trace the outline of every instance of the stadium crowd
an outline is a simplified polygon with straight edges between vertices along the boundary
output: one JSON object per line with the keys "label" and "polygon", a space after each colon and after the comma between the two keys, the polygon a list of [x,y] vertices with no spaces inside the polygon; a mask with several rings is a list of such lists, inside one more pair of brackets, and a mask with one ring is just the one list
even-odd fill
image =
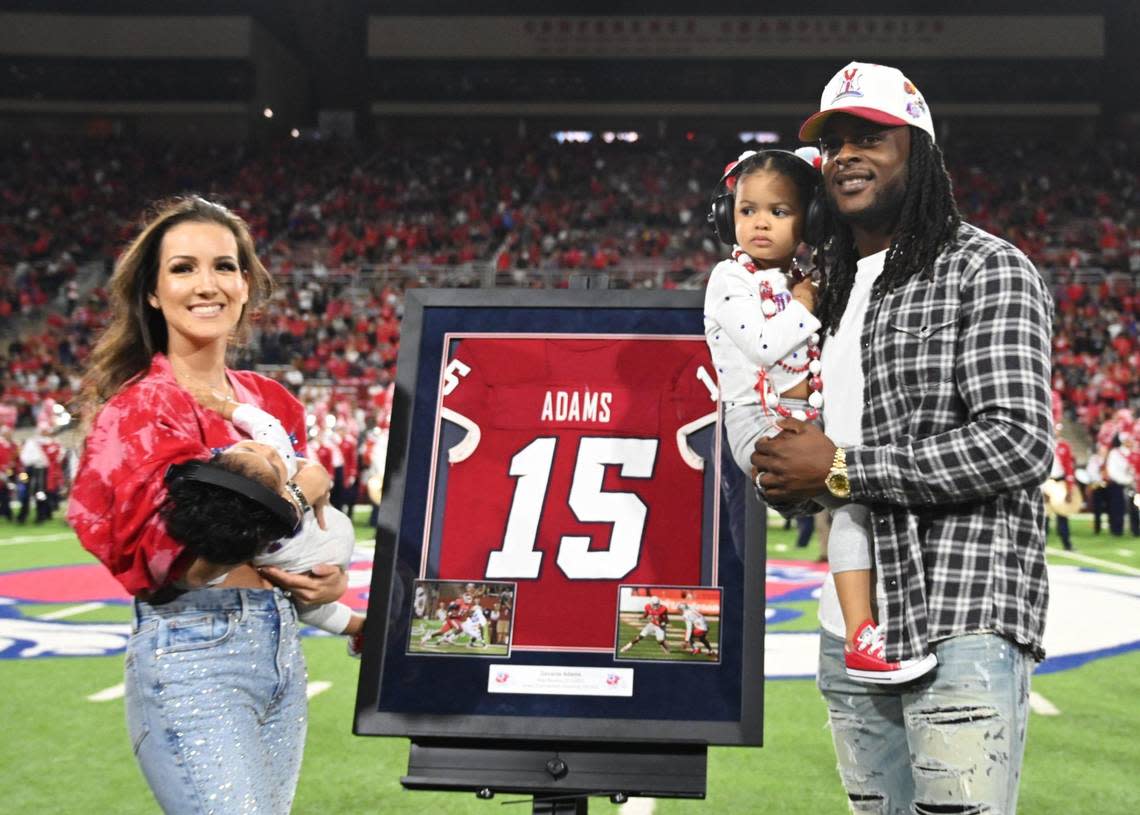
{"label": "stadium crowd", "polygon": [[[238,365],[258,368],[284,381],[309,406],[314,433],[353,439],[357,451],[336,445],[356,470],[365,441],[385,423],[396,361],[405,288],[423,285],[565,286],[572,273],[607,273],[613,285],[702,287],[708,271],[723,253],[705,219],[710,192],[725,163],[743,149],[739,142],[702,136],[663,141],[563,143],[546,135],[505,139],[486,136],[390,137],[381,148],[299,139],[271,146],[146,144],[123,138],[21,140],[0,149],[0,173],[9,181],[0,193],[0,411],[0,425],[35,427],[46,402],[57,427],[77,389],[77,374],[108,315],[104,284],[116,254],[140,217],[139,202],[191,190],[222,200],[249,219],[261,254],[281,284]],[[1084,143],[1020,139],[979,149],[957,147],[952,155],[982,157],[950,168],[963,218],[1006,238],[1026,252],[1051,283],[1055,294],[1054,381],[1072,428],[1088,433],[1079,443],[1105,455],[1114,438],[1128,449],[1140,449],[1140,429],[1131,418],[1140,406],[1137,276],[1140,272],[1140,225],[1136,168],[1122,139]],[[5,470],[13,484],[20,476],[19,455],[8,455]]]}

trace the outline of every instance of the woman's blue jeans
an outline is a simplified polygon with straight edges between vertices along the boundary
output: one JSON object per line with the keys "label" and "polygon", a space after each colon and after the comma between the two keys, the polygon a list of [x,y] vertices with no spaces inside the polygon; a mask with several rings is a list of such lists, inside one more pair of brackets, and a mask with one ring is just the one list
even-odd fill
{"label": "woman's blue jeans", "polygon": [[278,590],[244,589],[202,589],[185,593],[164,604],[135,601],[135,623],[125,660],[126,719],[136,758],[160,806],[167,813],[229,815],[233,813],[288,813],[297,784],[307,725],[306,671],[293,604]]}

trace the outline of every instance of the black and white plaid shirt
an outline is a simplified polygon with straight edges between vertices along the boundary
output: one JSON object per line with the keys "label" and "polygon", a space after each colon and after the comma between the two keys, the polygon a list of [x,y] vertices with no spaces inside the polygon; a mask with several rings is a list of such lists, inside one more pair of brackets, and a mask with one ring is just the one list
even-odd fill
{"label": "black and white plaid shirt", "polygon": [[893,291],[873,293],[867,309],[861,350],[865,381],[861,444],[846,451],[853,500],[869,505],[880,590],[885,598],[888,659],[910,658],[925,652],[929,642],[966,633],[992,631],[1022,645],[1040,659],[1048,596],[1043,502],[1039,486],[1049,474],[1053,452],[1050,388],[1051,295],[1032,263],[1011,244],[964,223],[954,244],[939,254],[930,280],[917,276]]}

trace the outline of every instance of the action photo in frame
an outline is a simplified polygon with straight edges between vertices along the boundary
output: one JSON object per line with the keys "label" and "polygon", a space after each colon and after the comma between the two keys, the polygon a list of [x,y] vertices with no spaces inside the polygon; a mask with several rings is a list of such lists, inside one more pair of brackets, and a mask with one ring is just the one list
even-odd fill
{"label": "action photo in frame", "polygon": [[496,657],[510,654],[512,613],[515,584],[466,581],[418,580],[414,584],[408,652],[425,654]]}
{"label": "action photo in frame", "polygon": [[[369,609],[370,624],[358,691],[355,732],[361,735],[534,738],[757,744],[762,740],[764,525],[744,511],[753,491],[727,457],[718,407],[716,377],[702,331],[700,292],[410,290],[405,314]],[[675,620],[668,636],[679,658],[659,659],[622,647],[623,594],[658,587]],[[493,642],[468,618],[478,591],[485,598],[509,598],[506,640]],[[445,685],[454,693],[426,694],[422,689]],[[489,606],[481,598],[476,616],[489,617]]]}
{"label": "action photo in frame", "polygon": [[677,662],[700,661],[707,663],[719,661],[719,643],[721,608],[721,591],[717,588],[662,586],[620,586],[619,593],[614,657],[618,660],[665,660]]}

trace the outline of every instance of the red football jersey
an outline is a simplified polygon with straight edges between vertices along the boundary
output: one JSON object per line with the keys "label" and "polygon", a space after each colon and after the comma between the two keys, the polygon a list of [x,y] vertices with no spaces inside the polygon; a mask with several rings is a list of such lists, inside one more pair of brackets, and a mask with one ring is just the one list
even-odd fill
{"label": "red football jersey", "polygon": [[656,625],[663,628],[667,626],[668,620],[668,610],[664,603],[655,607],[650,603],[645,605],[644,616],[651,622]]}
{"label": "red football jersey", "polygon": [[[704,337],[542,338],[467,337],[455,344],[444,374],[441,416],[466,431],[440,458],[434,478],[446,481],[436,490],[423,567],[424,576],[460,580],[517,581],[512,642],[518,648],[612,650],[619,583],[699,585],[703,552],[716,538],[705,516],[714,509],[717,478],[705,479],[704,461],[689,445],[689,434],[717,423],[713,370]],[[569,607],[585,610],[568,625],[564,611]]]}

